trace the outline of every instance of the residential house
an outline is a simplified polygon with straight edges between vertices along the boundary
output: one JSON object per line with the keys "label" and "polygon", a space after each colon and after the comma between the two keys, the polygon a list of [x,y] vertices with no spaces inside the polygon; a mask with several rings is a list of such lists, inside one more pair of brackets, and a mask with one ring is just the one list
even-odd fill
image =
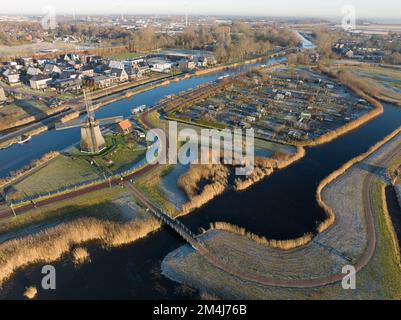
{"label": "residential house", "polygon": [[84,76],[89,77],[93,77],[94,75],[94,68],[90,66],[84,66],[81,70],[81,74]]}
{"label": "residential house", "polygon": [[131,122],[127,119],[118,123],[116,130],[118,133],[126,135],[127,134],[131,132],[132,132],[133,127]]}
{"label": "residential house", "polygon": [[95,87],[99,88],[103,88],[110,87],[113,83],[114,82],[113,78],[103,75],[99,75],[101,76],[97,76],[93,77],[93,82]]}
{"label": "residential house", "polygon": [[31,88],[35,90],[39,90],[46,89],[51,81],[52,81],[52,77],[48,75],[42,74],[34,76],[30,80],[30,84]]}
{"label": "residential house", "polygon": [[78,76],[77,72],[74,70],[65,70],[64,72],[63,70],[59,77],[59,79],[76,79]]}
{"label": "residential house", "polygon": [[116,77],[117,81],[119,82],[123,82],[128,81],[129,77],[127,73],[124,69],[118,69],[115,68],[111,69],[110,75]]}
{"label": "residential house", "polygon": [[3,76],[6,82],[10,85],[15,85],[20,83],[20,76],[19,72],[16,69],[12,68],[8,68],[3,72]]}
{"label": "residential house", "polygon": [[53,64],[47,63],[44,68],[43,73],[50,75],[57,74],[61,74],[62,70],[55,64]]}
{"label": "residential house", "polygon": [[345,54],[346,57],[349,58],[353,58],[354,56],[354,52],[352,50],[348,50]]}
{"label": "residential house", "polygon": [[99,65],[94,68],[94,72],[98,74],[105,74],[110,73],[111,69],[109,66],[102,64],[100,65]]}
{"label": "residential house", "polygon": [[42,74],[42,71],[38,68],[33,67],[29,67],[27,70],[27,75],[31,77],[34,76],[38,76],[36,75]]}
{"label": "residential house", "polygon": [[81,90],[82,86],[82,80],[78,79],[68,78],[66,79],[59,79],[55,81],[54,86],[59,93],[66,92],[78,92]]}
{"label": "residential house", "polygon": [[109,64],[109,67],[112,69],[125,69],[124,62],[115,60],[111,60]]}
{"label": "residential house", "polygon": [[195,69],[196,67],[196,65],[194,61],[185,60],[181,60],[179,63],[179,67],[182,71],[187,72],[188,72]]}
{"label": "residential house", "polygon": [[208,63],[208,61],[206,57],[204,56],[199,56],[198,58],[197,56],[196,63],[198,67],[207,67]]}
{"label": "residential house", "polygon": [[143,59],[140,59],[135,61],[134,67],[138,72],[138,73],[142,75],[143,74],[150,72],[150,68],[148,63]]}
{"label": "residential house", "polygon": [[149,67],[150,65],[151,70],[155,72],[166,73],[170,71],[173,65],[173,63],[167,60],[160,59],[156,58],[152,59],[149,59],[148,61]]}

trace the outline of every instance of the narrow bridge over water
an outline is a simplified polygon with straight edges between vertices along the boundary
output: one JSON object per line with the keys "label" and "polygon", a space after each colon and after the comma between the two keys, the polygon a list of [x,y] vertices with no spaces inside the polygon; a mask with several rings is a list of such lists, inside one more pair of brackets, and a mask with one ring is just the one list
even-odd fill
{"label": "narrow bridge over water", "polygon": [[177,219],[173,219],[167,215],[164,211],[153,204],[138,190],[134,186],[128,182],[125,182],[125,184],[128,189],[134,196],[136,198],[145,205],[154,216],[173,229],[177,233],[187,242],[191,245],[193,249],[204,252],[206,249],[203,242],[190,230],[180,221]]}

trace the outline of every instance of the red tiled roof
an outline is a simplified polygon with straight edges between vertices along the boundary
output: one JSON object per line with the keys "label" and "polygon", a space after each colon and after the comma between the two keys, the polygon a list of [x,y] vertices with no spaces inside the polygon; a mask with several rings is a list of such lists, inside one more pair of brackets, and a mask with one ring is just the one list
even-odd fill
{"label": "red tiled roof", "polygon": [[118,124],[121,129],[123,130],[127,130],[131,128],[132,126],[131,122],[127,119],[125,120],[124,120],[120,122],[118,123],[120,124]]}

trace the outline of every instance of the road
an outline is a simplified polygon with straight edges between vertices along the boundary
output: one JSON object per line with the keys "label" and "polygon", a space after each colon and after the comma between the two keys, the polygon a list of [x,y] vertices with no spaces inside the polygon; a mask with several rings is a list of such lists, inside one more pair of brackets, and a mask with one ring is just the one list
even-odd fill
{"label": "road", "polygon": [[[90,186],[74,191],[73,191],[32,203],[27,204],[20,207],[14,208],[14,212],[11,208],[0,210],[0,219],[12,218],[16,215],[20,215],[29,211],[30,210],[52,204],[62,201],[74,198],[91,192],[100,190],[108,188],[111,186],[115,186],[120,184],[127,180],[135,179],[145,174],[157,166],[153,164],[148,164],[143,168],[123,178],[119,177],[114,177],[109,181],[99,184]],[[160,107],[156,105],[155,107],[149,109],[140,115],[140,119],[147,129],[152,129],[152,124],[147,118],[150,112],[156,110]],[[163,150],[167,150],[164,147]],[[158,155],[162,157],[162,154]],[[168,148],[168,142],[167,145]]]}
{"label": "road", "polygon": [[[49,128],[53,128],[56,122],[60,121],[61,117],[67,115],[76,111],[78,111],[82,114],[86,111],[85,105],[81,101],[83,100],[77,98],[69,101],[68,105],[72,105],[75,107],[67,107],[66,105],[66,110],[57,113],[49,116],[34,123],[28,124],[16,129],[9,133],[4,135],[0,135],[0,144],[17,138],[22,135],[26,134],[39,128],[45,125],[49,127]],[[115,88],[115,87],[109,89],[101,92],[101,96],[97,95],[95,98],[94,102],[98,102],[105,103],[104,101],[106,98],[106,101],[115,95],[122,94],[120,93],[130,89],[139,89],[143,88],[150,87],[160,84],[167,80],[169,80],[183,75],[179,74],[165,77],[148,82],[135,85],[136,84],[128,83],[119,87]]]}
{"label": "road", "polygon": [[[299,280],[277,279],[273,279],[252,274],[236,269],[235,266],[225,264],[222,260],[210,253],[196,238],[196,236],[178,221],[171,219],[154,205],[142,194],[135,188],[128,181],[139,177],[150,171],[158,165],[148,165],[136,172],[124,177],[116,177],[107,182],[87,187],[83,189],[64,194],[40,201],[15,208],[14,212],[10,209],[0,211],[0,218],[8,218],[22,214],[32,209],[44,206],[80,196],[84,194],[118,185],[124,185],[130,190],[132,194],[150,209],[159,219],[168,224],[186,240],[195,249],[208,261],[214,266],[226,272],[243,280],[250,281],[261,285],[292,288],[309,288],[322,286],[341,281],[345,275],[341,274],[334,274],[324,278]],[[371,200],[371,192],[372,184],[375,174],[370,172],[364,180],[363,189],[363,199],[365,210],[365,215],[367,226],[367,247],[362,257],[356,262],[355,267],[357,272],[363,269],[367,265],[374,254],[376,245],[376,235]],[[153,127],[147,117],[149,113],[157,109],[158,105],[143,113],[140,117],[142,123],[149,129]],[[397,144],[386,159],[386,163],[390,162],[400,152],[401,148]],[[168,145],[168,140],[167,145],[163,150],[167,151]]]}

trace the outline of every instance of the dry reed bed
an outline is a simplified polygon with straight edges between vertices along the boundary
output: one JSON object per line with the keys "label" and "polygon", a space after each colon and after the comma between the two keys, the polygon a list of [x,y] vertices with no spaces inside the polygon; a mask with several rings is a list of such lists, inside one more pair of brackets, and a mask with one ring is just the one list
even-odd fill
{"label": "dry reed bed", "polygon": [[306,245],[312,240],[313,236],[311,233],[304,234],[303,236],[296,239],[284,240],[270,240],[264,237],[259,236],[250,232],[246,231],[246,229],[224,222],[215,222],[210,224],[210,230],[218,230],[225,231],[245,237],[247,239],[272,249],[278,249],[286,251],[295,249]]}
{"label": "dry reed bed", "polygon": [[[217,164],[211,165],[191,165],[190,169],[183,175],[179,179],[177,184],[186,194],[189,200],[187,203],[182,206],[182,213],[187,214],[194,210],[199,208],[226,191],[229,187],[229,180],[230,174],[229,166]],[[243,191],[273,173],[275,169],[282,169],[292,164],[305,156],[305,149],[298,145],[296,153],[290,156],[284,155],[277,155],[270,158],[256,158],[254,164],[254,169],[252,173],[245,178],[238,178],[234,180],[233,190],[238,191]],[[202,182],[206,183],[200,191],[199,189]]]}
{"label": "dry reed bed", "polygon": [[25,289],[24,295],[26,298],[31,300],[35,298],[37,294],[37,288],[35,286],[31,286],[27,288],[26,287],[26,291]]}
{"label": "dry reed bed", "polygon": [[[228,185],[229,170],[224,165],[218,164],[213,165],[192,165],[186,174],[181,176],[178,181],[178,186],[184,190],[189,200],[187,203],[182,206],[182,211],[184,215],[200,207],[225,191]],[[206,180],[212,182],[205,185],[202,190],[199,190],[199,183]]]}
{"label": "dry reed bed", "polygon": [[79,248],[75,248],[72,253],[73,257],[73,261],[75,265],[80,265],[91,261],[90,256],[90,255],[87,249],[82,247],[77,247]]}
{"label": "dry reed bed", "polygon": [[235,179],[234,186],[234,191],[242,191],[248,188],[254,184],[260,181],[267,176],[272,174],[276,166],[276,162],[272,159],[256,158],[254,162],[254,168],[252,173],[243,179],[239,178]]}
{"label": "dry reed bed", "polygon": [[106,246],[111,247],[119,247],[133,242],[141,238],[158,229],[161,224],[156,219],[150,218],[146,220],[134,221],[123,224],[107,221],[103,221],[93,218],[81,218],[74,221],[62,224],[42,231],[37,234],[11,240],[0,244],[0,286],[2,286],[6,280],[10,278],[15,271],[31,264],[44,262],[48,263],[53,262],[58,260],[74,246],[92,241],[99,241]]}
{"label": "dry reed bed", "polygon": [[326,212],[327,216],[326,220],[320,223],[317,229],[318,232],[321,233],[328,229],[328,228],[334,224],[335,220],[335,214],[331,207],[324,202],[322,198],[322,192],[324,188],[335,180],[339,177],[344,174],[353,166],[358,163],[362,161],[375,152],[384,145],[398,135],[401,131],[401,127],[400,127],[370,148],[368,151],[352,159],[321,181],[317,189],[316,194],[317,201],[320,207]]}

